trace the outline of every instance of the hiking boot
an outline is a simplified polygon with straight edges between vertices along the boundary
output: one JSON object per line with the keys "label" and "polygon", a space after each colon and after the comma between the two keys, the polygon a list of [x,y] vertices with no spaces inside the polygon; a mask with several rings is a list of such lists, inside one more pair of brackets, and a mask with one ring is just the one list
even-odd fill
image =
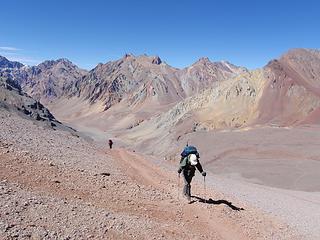
{"label": "hiking boot", "polygon": [[187,195],[189,196],[186,196],[187,199],[190,203],[191,199],[191,196]]}
{"label": "hiking boot", "polygon": [[185,200],[186,200],[186,202],[190,203],[191,201],[191,197],[192,196],[185,194],[183,195]]}

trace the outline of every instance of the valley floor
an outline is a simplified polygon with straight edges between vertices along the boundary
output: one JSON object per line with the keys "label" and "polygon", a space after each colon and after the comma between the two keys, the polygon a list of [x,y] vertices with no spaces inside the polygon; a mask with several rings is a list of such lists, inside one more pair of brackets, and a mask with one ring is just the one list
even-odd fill
{"label": "valley floor", "polygon": [[[89,142],[66,131],[53,130],[49,128],[18,117],[12,113],[1,111],[0,116],[0,239],[170,239],[317,239],[314,235],[305,236],[273,214],[268,214],[255,204],[250,204],[247,198],[241,198],[234,189],[242,190],[238,185],[233,185],[222,180],[210,181],[205,191],[200,178],[195,179],[193,186],[194,203],[188,204],[181,196],[182,183],[173,167],[164,167],[156,164],[145,156],[122,148],[108,149]],[[264,193],[253,198],[265,197]],[[216,187],[219,182],[221,187]],[[264,191],[262,186],[259,191]]]}

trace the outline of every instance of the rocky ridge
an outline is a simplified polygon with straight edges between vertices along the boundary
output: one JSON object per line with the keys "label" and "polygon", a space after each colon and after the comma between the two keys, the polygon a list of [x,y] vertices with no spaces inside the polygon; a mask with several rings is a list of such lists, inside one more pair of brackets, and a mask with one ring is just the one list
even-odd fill
{"label": "rocky ridge", "polygon": [[24,116],[29,117],[34,120],[48,122],[53,127],[58,126],[56,125],[61,123],[55,119],[48,109],[44,107],[41,103],[35,100],[23,92],[19,84],[11,79],[0,75],[0,107],[5,109],[8,111],[16,111],[20,113]]}
{"label": "rocky ridge", "polygon": [[6,58],[2,56],[0,56],[0,68],[5,69],[9,69],[7,68],[11,69],[13,68],[18,69],[23,67],[24,65],[21,63],[14,61],[10,61]]}
{"label": "rocky ridge", "polygon": [[10,64],[5,65],[8,67],[2,67],[0,64],[0,71],[2,75],[15,81],[21,86],[22,90],[35,99],[44,103],[48,103],[62,96],[66,90],[71,85],[77,80],[82,78],[87,72],[79,68],[68,60],[63,58],[56,60],[49,60],[39,64],[40,65],[28,67],[28,66],[18,65],[19,67],[13,67],[17,65],[16,63],[7,60]]}

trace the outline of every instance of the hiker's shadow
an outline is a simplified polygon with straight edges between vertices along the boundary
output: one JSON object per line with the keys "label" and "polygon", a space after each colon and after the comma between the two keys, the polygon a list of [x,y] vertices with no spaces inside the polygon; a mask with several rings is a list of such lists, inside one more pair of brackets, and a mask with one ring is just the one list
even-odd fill
{"label": "hiker's shadow", "polygon": [[198,200],[200,202],[208,204],[212,204],[217,205],[224,204],[231,208],[231,209],[237,211],[241,211],[245,209],[243,208],[241,208],[236,206],[232,204],[233,203],[223,199],[219,200],[214,200],[210,198],[208,200],[197,196],[192,196],[192,198],[194,198]]}

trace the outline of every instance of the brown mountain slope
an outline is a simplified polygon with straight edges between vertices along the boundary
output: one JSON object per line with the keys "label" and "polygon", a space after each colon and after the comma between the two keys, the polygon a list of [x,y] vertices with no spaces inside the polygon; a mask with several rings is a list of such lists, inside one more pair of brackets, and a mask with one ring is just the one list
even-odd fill
{"label": "brown mountain slope", "polygon": [[[125,55],[122,59],[104,64],[100,64],[86,76],[78,81],[67,89],[66,97],[54,102],[50,107],[56,115],[65,120],[69,121],[75,118],[83,123],[101,127],[104,129],[122,129],[131,128],[138,125],[153,116],[168,110],[176,104],[188,96],[197,94],[218,81],[222,81],[241,72],[245,72],[245,70],[225,62],[217,62],[213,63],[206,59],[202,59],[188,68],[180,70],[172,67],[161,61],[159,57]],[[67,115],[62,107],[68,106],[68,110]]]}
{"label": "brown mountain slope", "polygon": [[95,68],[89,72],[87,76],[77,82],[70,90],[72,96],[78,96],[90,101],[90,103],[102,102],[105,106],[105,111],[113,105],[125,99],[127,103],[133,107],[137,104],[142,104],[148,100],[158,102],[161,104],[166,104],[176,102],[182,98],[184,94],[175,75],[175,69],[162,62],[159,57],[149,57],[145,55],[136,57],[132,55],[127,54],[122,59],[104,64],[100,64]]}
{"label": "brown mountain slope", "polygon": [[135,56],[126,54],[122,59],[104,64],[100,64],[85,77],[76,83],[71,90],[72,95],[77,95],[94,102],[102,100],[108,110],[112,105],[125,99],[130,106],[140,105],[147,101],[157,103],[163,105],[179,101],[186,96],[194,95],[209,86],[214,82],[224,80],[246,70],[238,67],[226,62],[211,62],[206,58],[201,59],[190,67],[180,70],[172,67],[161,61],[160,57],[155,57],[143,55],[139,56]]}
{"label": "brown mountain slope", "polygon": [[86,73],[86,71],[79,68],[67,59],[60,59],[56,60],[46,61],[36,66],[26,69],[25,75],[14,74],[21,86],[24,91],[34,98],[44,103],[50,102],[63,95],[67,88],[71,85],[78,79],[82,78]]}
{"label": "brown mountain slope", "polygon": [[0,73],[4,76],[9,78],[17,82],[22,88],[22,90],[32,97],[37,100],[41,100],[42,103],[47,103],[56,99],[63,95],[69,85],[71,85],[78,79],[82,78],[87,72],[79,68],[67,59],[60,59],[54,60],[46,61],[36,66],[28,67],[30,66],[24,66],[16,62],[12,62],[8,60],[4,61],[4,65],[0,63]]}
{"label": "brown mountain slope", "polygon": [[221,62],[212,62],[207,58],[202,58],[190,66],[179,71],[177,74],[180,80],[182,88],[183,88],[187,96],[191,96],[199,93],[205,89],[212,86],[212,83],[225,80],[235,76],[248,70],[244,68],[238,67],[232,64],[225,61]]}
{"label": "brown mountain slope", "polygon": [[[285,126],[307,122],[312,123],[318,122],[320,110],[319,91],[320,62],[319,51],[306,49],[294,49],[285,54],[278,60],[273,60],[261,70],[250,72],[226,62],[214,63],[205,58],[201,59],[190,67],[180,70],[169,66],[158,57],[125,55],[122,59],[104,64],[100,64],[83,77],[76,67],[66,60],[50,61],[31,69],[34,72],[21,80],[23,89],[27,89],[35,97],[55,100],[49,106],[60,118],[71,122],[75,120],[86,125],[97,126],[103,129],[122,129],[133,128],[153,117],[148,126],[153,127],[154,119],[158,119],[157,125],[170,125],[182,130],[178,134],[196,129],[212,129],[240,127],[259,124],[276,124]],[[185,98],[191,95],[191,99]]]}
{"label": "brown mountain slope", "polygon": [[209,89],[204,92],[181,101],[168,111],[147,121],[132,129],[119,135],[130,143],[149,153],[155,152],[153,146],[163,146],[157,151],[163,153],[185,135],[191,132],[216,129],[226,129],[252,127],[259,125],[274,125],[289,126],[306,123],[316,123],[320,121],[320,100],[319,96],[320,72],[319,51],[301,49],[289,51],[278,60],[271,61],[267,66],[259,70],[245,72],[228,80],[217,82]]}
{"label": "brown mountain slope", "polygon": [[285,54],[278,60],[271,61],[264,69],[265,69],[267,77],[265,90],[261,98],[259,106],[260,112],[257,122],[260,123],[273,123],[283,125],[289,125],[301,123],[305,120],[309,121],[312,120],[316,122],[320,120],[320,116],[317,112],[320,105],[320,52],[315,50],[303,49],[294,49]]}
{"label": "brown mountain slope", "polygon": [[263,92],[265,80],[265,73],[262,69],[250,72],[246,72],[238,76],[222,82],[216,82],[213,87],[195,96],[190,97],[180,102],[168,111],[152,118],[148,121],[142,123],[128,131],[118,134],[122,139],[126,139],[129,143],[134,145],[144,151],[150,153],[155,153],[154,146],[161,146],[161,148],[157,148],[156,151],[165,153],[169,146],[175,145],[183,136],[192,132],[201,131],[205,131],[213,129],[238,128],[247,126],[253,123],[259,114],[258,110],[259,100]]}
{"label": "brown mountain slope", "polygon": [[122,59],[104,64],[100,64],[92,70],[83,78],[79,80],[69,88],[64,96],[49,106],[55,114],[65,121],[71,122],[76,119],[77,123],[93,126],[98,126],[104,130],[114,128],[119,129],[125,129],[134,125],[156,113],[169,109],[171,105],[184,98],[184,94],[178,80],[175,75],[176,69],[164,63],[157,57],[125,55]]}

